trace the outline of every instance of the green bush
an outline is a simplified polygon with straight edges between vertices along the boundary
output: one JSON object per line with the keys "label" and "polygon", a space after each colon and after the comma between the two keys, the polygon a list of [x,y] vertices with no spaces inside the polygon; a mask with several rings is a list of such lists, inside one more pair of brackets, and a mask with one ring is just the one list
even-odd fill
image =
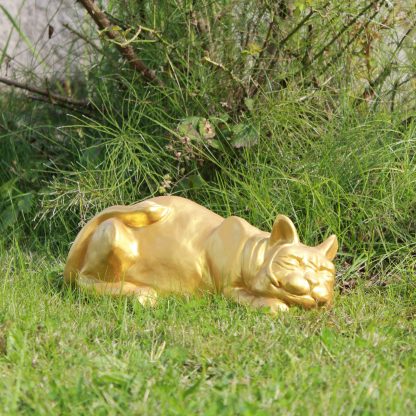
{"label": "green bush", "polygon": [[[399,5],[381,2],[282,2],[231,0],[194,2],[163,0],[156,2],[110,1],[105,6],[111,26],[95,35],[90,16],[79,29],[100,48],[91,48],[91,65],[80,80],[52,80],[47,86],[63,95],[62,85],[72,85],[72,96],[89,101],[87,108],[54,100],[44,103],[26,101],[15,91],[2,97],[0,131],[1,166],[0,229],[49,240],[56,234],[67,245],[81,226],[100,209],[118,203],[131,203],[158,194],[180,194],[196,200],[223,215],[239,214],[258,226],[268,230],[277,212],[283,212],[294,218],[304,239],[313,244],[330,232],[339,234],[344,261],[364,265],[371,276],[375,266],[392,268],[402,259],[412,265],[414,225],[414,165],[414,95],[408,94],[414,86],[414,67],[412,10],[406,2]],[[147,68],[155,71],[158,82],[148,82],[128,65],[107,35],[110,29],[121,36]]]}

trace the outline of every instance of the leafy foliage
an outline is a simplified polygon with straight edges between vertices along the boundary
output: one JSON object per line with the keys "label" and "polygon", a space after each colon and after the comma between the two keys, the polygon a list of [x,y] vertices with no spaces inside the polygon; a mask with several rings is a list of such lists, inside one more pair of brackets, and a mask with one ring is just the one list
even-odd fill
{"label": "leafy foliage", "polygon": [[[224,215],[236,213],[267,229],[277,211],[288,213],[300,224],[306,224],[305,238],[315,239],[329,229],[341,236],[346,260],[353,263],[352,251],[363,250],[367,253],[366,270],[394,265],[400,258],[413,255],[414,171],[414,52],[411,47],[414,36],[413,10],[410,3],[393,4],[375,0],[371,2],[267,1],[224,0],[199,2],[165,0],[139,2],[126,0],[97,3],[105,12],[112,25],[94,35],[92,20],[87,15],[82,38],[92,46],[90,59],[78,80],[51,80],[47,87],[67,96],[69,102],[28,103],[15,91],[1,98],[1,147],[3,158],[1,166],[0,226],[3,231],[32,231],[36,223],[35,235],[51,235],[51,230],[59,230],[65,241],[71,240],[76,230],[98,210],[116,203],[130,203],[156,194],[181,194],[197,200]],[[120,47],[121,38],[157,78],[158,82],[149,82],[122,60],[114,44]],[[77,107],[72,97],[87,99],[90,107]],[[108,31],[117,32],[122,37],[108,40]]]}

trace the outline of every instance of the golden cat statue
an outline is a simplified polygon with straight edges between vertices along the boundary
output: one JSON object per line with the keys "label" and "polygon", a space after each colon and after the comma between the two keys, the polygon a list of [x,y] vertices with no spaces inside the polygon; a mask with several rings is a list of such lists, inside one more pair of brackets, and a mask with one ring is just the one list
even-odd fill
{"label": "golden cat statue", "polygon": [[332,262],[338,249],[337,237],[333,235],[314,248],[300,243],[296,229],[290,219],[282,215],[277,216],[271,233],[264,232],[252,226],[243,219],[233,216],[226,219],[190,200],[174,196],[160,196],[129,206],[113,206],[101,212],[88,222],[79,233],[70,250],[64,272],[66,282],[75,282],[81,287],[98,293],[116,295],[133,295],[143,304],[154,305],[159,295],[174,293],[188,294],[208,291],[220,293],[242,304],[260,308],[265,306],[272,313],[287,310],[292,304],[308,308],[332,304],[335,269]]}

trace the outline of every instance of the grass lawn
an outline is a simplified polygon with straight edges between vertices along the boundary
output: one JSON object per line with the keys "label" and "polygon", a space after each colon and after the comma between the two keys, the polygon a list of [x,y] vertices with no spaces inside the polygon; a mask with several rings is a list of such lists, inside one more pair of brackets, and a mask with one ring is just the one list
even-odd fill
{"label": "grass lawn", "polygon": [[279,317],[274,317],[236,305],[218,296],[184,299],[173,298],[163,299],[155,309],[145,309],[133,300],[90,296],[64,286],[61,279],[64,256],[57,258],[46,248],[30,252],[16,244],[8,250],[0,249],[1,290],[0,308],[0,408],[5,415],[23,414],[126,415],[134,414],[153,415],[162,414],[247,415],[292,414],[329,415],[416,414],[416,283],[412,274],[405,271],[387,286],[372,285],[358,278],[356,286],[340,296],[338,291],[334,309],[322,311],[293,310]]}

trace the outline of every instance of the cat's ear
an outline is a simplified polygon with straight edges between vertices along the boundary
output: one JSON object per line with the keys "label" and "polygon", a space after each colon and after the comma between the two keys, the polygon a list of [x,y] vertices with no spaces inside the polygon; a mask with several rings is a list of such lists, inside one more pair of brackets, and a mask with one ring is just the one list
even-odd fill
{"label": "cat's ear", "polygon": [[335,257],[338,250],[338,241],[336,235],[331,235],[331,236],[327,238],[324,242],[317,246],[316,248],[322,252],[328,260],[332,261]]}
{"label": "cat's ear", "polygon": [[299,243],[299,238],[295,227],[292,221],[287,217],[283,215],[279,214],[276,219],[273,226],[270,238],[270,245],[281,244],[288,244]]}

